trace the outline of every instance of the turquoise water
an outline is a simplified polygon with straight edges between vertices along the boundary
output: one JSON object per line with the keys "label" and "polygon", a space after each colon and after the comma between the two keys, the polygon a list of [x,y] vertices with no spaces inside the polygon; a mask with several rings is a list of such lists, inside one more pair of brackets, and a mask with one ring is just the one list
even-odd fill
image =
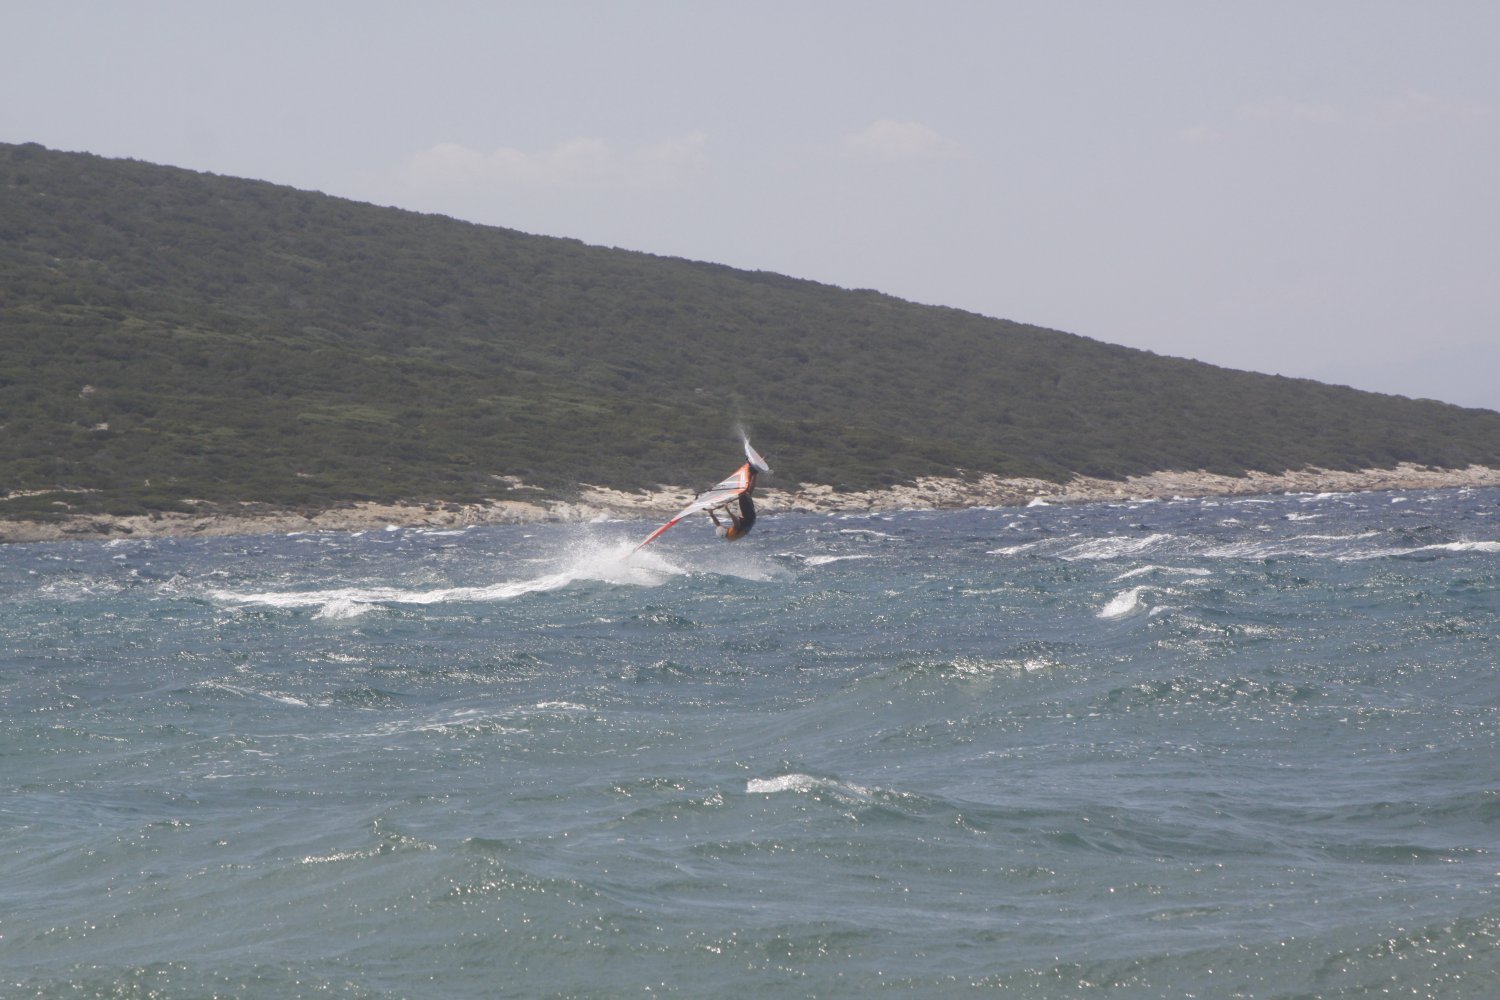
{"label": "turquoise water", "polygon": [[744,543],[716,543],[705,525],[683,524],[640,557],[624,559],[646,523],[23,545],[0,547],[0,997],[777,997],[1001,995],[1023,997],[1494,997],[1500,968],[1500,490],[1252,498],[845,517],[767,514]]}

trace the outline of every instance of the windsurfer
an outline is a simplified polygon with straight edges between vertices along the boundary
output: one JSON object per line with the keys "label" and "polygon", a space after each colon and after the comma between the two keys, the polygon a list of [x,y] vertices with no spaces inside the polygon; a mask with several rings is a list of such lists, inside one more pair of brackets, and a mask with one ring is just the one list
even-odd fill
{"label": "windsurfer", "polygon": [[[751,495],[759,472],[770,473],[770,468],[745,440],[744,445],[747,462],[713,487],[699,494],[673,518],[656,530],[637,546],[636,552],[645,547],[685,517],[704,511],[708,512],[720,537],[735,541],[751,531],[756,518],[755,506]],[[721,511],[726,514],[731,524],[725,525],[717,515]]]}
{"label": "windsurfer", "polygon": [[756,518],[756,512],[752,496],[757,474],[756,466],[747,462],[742,471],[748,484],[744,491],[738,496],[738,514],[731,505],[723,508],[731,523],[726,526],[719,519],[716,511],[710,508],[709,513],[715,525],[717,534],[727,540],[732,541],[741,538],[753,528]]}

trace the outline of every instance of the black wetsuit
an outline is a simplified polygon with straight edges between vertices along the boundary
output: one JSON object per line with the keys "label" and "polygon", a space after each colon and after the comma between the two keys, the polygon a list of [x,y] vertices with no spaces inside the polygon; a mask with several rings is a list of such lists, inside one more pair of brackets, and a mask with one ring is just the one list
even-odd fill
{"label": "black wetsuit", "polygon": [[741,493],[738,499],[739,503],[740,515],[735,521],[740,534],[748,533],[754,525],[756,518],[756,510],[750,492]]}

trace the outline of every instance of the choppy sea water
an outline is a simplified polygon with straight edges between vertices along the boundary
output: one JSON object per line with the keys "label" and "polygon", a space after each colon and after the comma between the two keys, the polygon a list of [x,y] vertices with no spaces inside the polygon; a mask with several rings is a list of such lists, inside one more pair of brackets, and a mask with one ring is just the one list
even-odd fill
{"label": "choppy sea water", "polygon": [[1500,976],[1500,490],[1247,498],[849,517],[766,515],[748,540],[727,546],[700,525],[682,525],[633,560],[624,556],[650,526],[642,523],[17,545],[0,548],[0,989],[4,997],[780,997],[1000,995],[1022,997],[1496,997]]}

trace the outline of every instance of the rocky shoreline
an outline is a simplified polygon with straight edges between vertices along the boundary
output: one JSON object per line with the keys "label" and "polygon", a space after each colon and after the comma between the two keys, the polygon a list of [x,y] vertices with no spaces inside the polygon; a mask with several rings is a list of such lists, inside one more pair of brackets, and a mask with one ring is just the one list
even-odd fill
{"label": "rocky shoreline", "polygon": [[[1392,468],[1345,472],[1321,469],[1225,476],[1202,472],[1159,472],[1118,481],[1080,477],[1061,484],[1038,479],[1003,478],[987,474],[964,478],[929,477],[887,489],[841,493],[826,485],[799,484],[793,489],[761,488],[756,495],[763,512],[865,513],[898,510],[1058,504],[1281,493],[1312,493],[1500,486],[1500,469],[1474,465],[1464,469],[1437,469],[1405,464]],[[584,485],[577,500],[495,501],[476,504],[355,504],[334,509],[304,512],[265,509],[264,505],[242,504],[242,510],[121,516],[82,515],[55,522],[0,521],[0,542],[22,542],[180,536],[219,536],[316,531],[379,530],[390,526],[455,529],[474,525],[631,519],[648,520],[672,515],[693,497],[688,489],[663,487],[655,491],[629,492]]]}

